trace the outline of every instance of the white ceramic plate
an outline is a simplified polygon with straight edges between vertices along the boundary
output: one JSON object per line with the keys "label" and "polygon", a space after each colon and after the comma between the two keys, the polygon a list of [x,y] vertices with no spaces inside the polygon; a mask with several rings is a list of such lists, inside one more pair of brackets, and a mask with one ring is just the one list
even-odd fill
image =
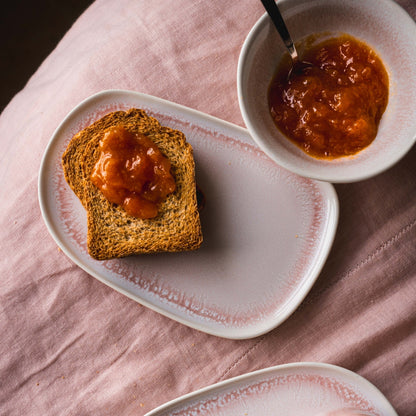
{"label": "white ceramic plate", "polygon": [[315,363],[294,363],[269,368],[244,375],[207,387],[174,400],[161,406],[146,414],[146,416],[189,416],[193,415],[232,416],[270,416],[274,415],[295,416],[316,416],[320,413],[345,408],[364,411],[376,416],[397,416],[396,412],[380,391],[368,381],[355,373],[334,365]]}
{"label": "white ceramic plate", "polygon": [[[51,234],[64,252],[77,264],[94,277],[148,307],[187,325],[218,336],[230,338],[250,338],[269,331],[287,318],[298,306],[312,287],[328,255],[336,229],[338,214],[338,201],[332,185],[303,178],[280,168],[255,146],[246,130],[196,111],[153,97],[134,92],[111,90],[92,96],[75,108],[64,120],[54,134],[47,148],[41,165],[39,179],[39,197],[42,214]],[[86,252],[86,213],[80,202],[67,185],[61,167],[61,157],[72,135],[109,112],[132,107],[142,108],[164,125],[182,130],[194,149],[197,181],[206,198],[206,205],[201,215],[204,238],[203,246],[195,252],[146,255],[108,261],[95,261]]]}

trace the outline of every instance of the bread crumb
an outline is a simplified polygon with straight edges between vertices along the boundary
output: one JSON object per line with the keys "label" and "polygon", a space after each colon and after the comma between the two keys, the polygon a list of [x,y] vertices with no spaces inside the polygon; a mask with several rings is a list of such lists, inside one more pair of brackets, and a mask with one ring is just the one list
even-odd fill
{"label": "bread crumb", "polygon": [[144,404],[142,403],[138,404],[141,406],[139,407],[144,407]]}

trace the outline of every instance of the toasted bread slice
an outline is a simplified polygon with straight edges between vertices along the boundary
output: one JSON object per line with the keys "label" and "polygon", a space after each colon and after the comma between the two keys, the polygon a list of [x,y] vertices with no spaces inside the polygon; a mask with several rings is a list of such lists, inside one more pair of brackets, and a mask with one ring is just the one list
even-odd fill
{"label": "toasted bread slice", "polygon": [[[144,253],[188,251],[198,249],[202,242],[202,234],[196,196],[195,169],[192,148],[180,131],[160,126],[159,122],[141,110],[133,109],[126,112],[113,112],[74,136],[63,157],[63,165],[66,179],[87,210],[87,218],[88,228],[87,243],[89,254],[94,258],[100,260],[115,258]],[[140,219],[130,216],[120,207],[109,202],[90,180],[91,171],[99,157],[99,143],[105,130],[111,126],[122,124],[128,131],[146,134],[169,160],[177,189],[160,205],[157,217],[150,219]]]}

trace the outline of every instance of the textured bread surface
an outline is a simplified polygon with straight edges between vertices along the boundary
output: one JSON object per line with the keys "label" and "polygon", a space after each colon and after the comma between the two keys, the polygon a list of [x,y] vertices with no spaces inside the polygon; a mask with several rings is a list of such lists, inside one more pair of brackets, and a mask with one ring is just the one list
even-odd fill
{"label": "textured bread surface", "polygon": [[[75,135],[70,142],[63,156],[62,161],[65,178],[86,209],[88,229],[87,236],[87,245],[89,253],[93,258],[100,260],[122,257],[140,253],[174,252],[198,249],[202,242],[202,234],[196,196],[195,169],[192,148],[180,131],[161,126],[155,118],[147,116],[143,110],[131,109],[125,112],[119,111],[109,114]],[[157,217],[150,219],[140,219],[130,216],[120,207],[108,201],[90,179],[91,172],[99,156],[99,143],[108,127],[122,124],[128,131],[143,133],[155,143],[171,163],[171,170],[176,182],[176,190],[160,205]]]}

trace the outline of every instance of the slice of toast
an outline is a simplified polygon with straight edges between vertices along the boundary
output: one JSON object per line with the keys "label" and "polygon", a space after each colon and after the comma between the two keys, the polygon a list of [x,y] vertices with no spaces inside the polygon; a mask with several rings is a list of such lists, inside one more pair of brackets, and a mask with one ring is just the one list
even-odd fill
{"label": "slice of toast", "polygon": [[[67,182],[82,202],[87,211],[87,222],[88,226],[87,245],[89,253],[93,258],[100,260],[122,257],[135,254],[162,252],[174,252],[198,249],[202,242],[202,234],[196,196],[195,169],[192,148],[180,131],[161,126],[157,120],[148,116],[143,110],[132,109],[126,112],[115,112],[109,114],[74,136],[63,156],[63,167]],[[176,190],[160,205],[157,217],[150,219],[140,219],[130,216],[120,207],[109,202],[90,180],[92,170],[99,156],[99,144],[104,132],[108,127],[121,124],[130,132],[141,132],[157,144],[162,153],[169,159],[176,184]]]}

